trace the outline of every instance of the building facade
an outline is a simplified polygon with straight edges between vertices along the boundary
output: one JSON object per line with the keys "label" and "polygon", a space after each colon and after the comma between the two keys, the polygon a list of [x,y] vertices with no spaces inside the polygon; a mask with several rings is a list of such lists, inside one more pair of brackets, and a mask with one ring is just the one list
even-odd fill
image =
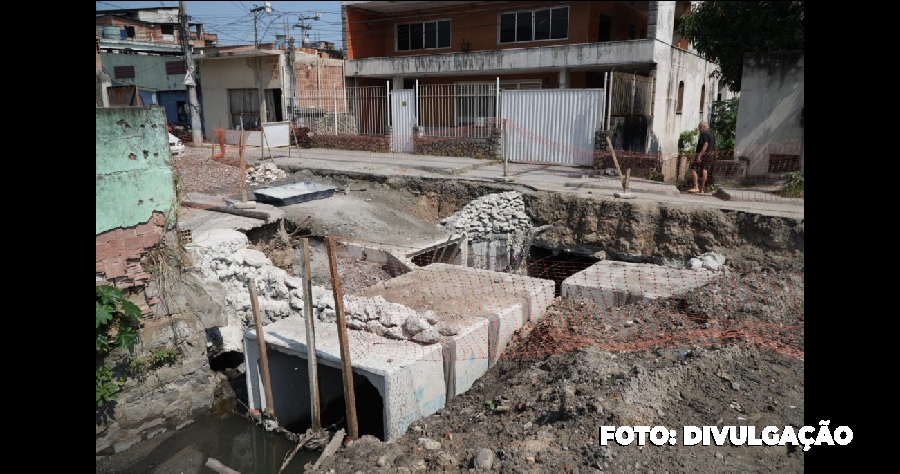
{"label": "building facade", "polygon": [[[718,81],[713,78],[714,64],[699,56],[676,31],[681,16],[690,11],[692,1],[493,2],[432,2],[342,1],[347,86],[379,85],[389,81],[394,91],[439,84],[452,85],[461,90],[473,84],[498,83],[500,90],[573,89],[603,89],[606,107],[599,127],[610,131],[615,148],[648,154],[677,155],[678,134],[709,118],[713,100],[723,98]],[[481,111],[455,109],[455,125],[479,119]]]}

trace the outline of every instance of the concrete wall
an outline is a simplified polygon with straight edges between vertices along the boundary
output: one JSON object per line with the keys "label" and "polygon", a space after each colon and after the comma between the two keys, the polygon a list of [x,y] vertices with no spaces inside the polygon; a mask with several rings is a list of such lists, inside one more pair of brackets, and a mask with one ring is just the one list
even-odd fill
{"label": "concrete wall", "polygon": [[215,140],[214,130],[221,128],[227,130],[235,128],[231,124],[230,103],[227,89],[256,89],[261,81],[263,89],[275,88],[283,89],[287,86],[282,81],[281,72],[283,68],[284,57],[282,52],[271,52],[271,57],[257,59],[257,56],[241,55],[230,57],[204,58],[198,61],[202,75],[203,100],[201,107],[204,117],[204,126],[203,135],[206,140]]}
{"label": "concrete wall", "polygon": [[168,145],[164,109],[159,107],[96,108],[96,271],[98,284],[108,283],[122,288],[144,285],[149,277],[141,262],[143,255],[157,244],[166,227],[167,218],[175,207],[175,191],[171,157]]}
{"label": "concrete wall", "polygon": [[748,175],[757,176],[768,174],[769,154],[795,154],[803,156],[803,128],[799,120],[804,104],[804,54],[800,52],[784,52],[780,53],[746,53],[744,59],[741,93],[736,128],[736,157],[749,158]]}
{"label": "concrete wall", "polygon": [[[234,128],[231,122],[228,93],[228,89],[258,88],[256,57],[239,51],[232,56],[205,57],[199,61],[202,78],[203,96],[202,109],[204,116],[204,136],[208,140],[215,139],[214,132],[219,128],[230,130]],[[339,97],[344,87],[343,60],[324,58],[319,55],[309,54],[310,49],[298,49],[295,60],[298,94],[302,99],[305,91],[322,89],[325,94],[331,96],[335,86]],[[282,89],[282,103],[275,105],[281,108],[284,121],[289,119],[290,74],[284,50],[268,50],[262,53],[266,56],[259,60],[261,65],[260,74],[263,89]],[[333,102],[329,100],[322,105],[324,110],[333,110]],[[308,104],[301,99],[299,106],[304,109]]]}
{"label": "concrete wall", "polygon": [[[155,90],[175,90],[186,91],[186,87],[183,83],[185,75],[181,74],[170,75],[166,73],[166,62],[173,62],[183,63],[185,59],[181,57],[167,56],[153,56],[107,53],[100,53],[104,69],[117,81],[128,84],[135,84],[143,88]],[[135,78],[131,79],[115,78],[115,66],[133,66],[135,71]]]}
{"label": "concrete wall", "polygon": [[[653,122],[649,149],[649,153],[661,153],[664,160],[676,158],[678,151],[677,144],[679,135],[684,131],[696,129],[701,120],[708,120],[716,87],[716,79],[709,77],[715,69],[715,65],[687,51],[671,47],[666,43],[658,42],[654,48],[654,59],[657,64],[653,108]],[[680,113],[676,111],[679,83],[684,83],[683,105]],[[701,112],[701,93],[705,96]]]}

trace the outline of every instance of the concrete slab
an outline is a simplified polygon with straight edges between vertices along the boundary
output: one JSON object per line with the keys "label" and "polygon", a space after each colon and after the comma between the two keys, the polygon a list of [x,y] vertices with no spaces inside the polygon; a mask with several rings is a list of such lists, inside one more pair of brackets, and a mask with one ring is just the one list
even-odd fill
{"label": "concrete slab", "polygon": [[206,231],[221,229],[227,229],[245,231],[260,227],[266,223],[265,220],[226,213],[201,209],[184,209],[179,216],[177,226],[179,230],[186,230],[195,233]]}
{"label": "concrete slab", "polygon": [[[417,311],[433,310],[441,320],[452,323],[458,330],[457,334],[443,337],[441,342],[428,345],[388,338],[364,331],[349,330],[349,347],[354,376],[362,376],[376,389],[381,398],[382,420],[384,440],[389,441],[403,434],[413,421],[438,411],[451,398],[466,391],[499,358],[515,331],[526,322],[539,320],[555,297],[553,281],[444,264],[432,264],[360,291],[357,296],[382,296],[388,301],[401,304]],[[307,354],[304,318],[298,316],[278,321],[265,327],[264,332],[271,375],[274,410],[280,424],[284,426],[308,418],[311,412],[305,361]],[[258,343],[255,331],[245,333],[249,409],[264,409],[266,396],[260,380]],[[315,330],[316,352],[320,366],[340,369],[340,347],[336,324],[317,323]],[[342,396],[342,385],[339,371],[325,376],[319,370],[320,396],[323,401]],[[357,396],[357,404],[371,410],[378,406],[378,400],[361,401]]]}
{"label": "concrete slab", "polygon": [[331,196],[337,188],[329,185],[308,181],[304,181],[280,186],[253,190],[254,195],[258,201],[272,204],[278,206],[283,206],[327,198]]}
{"label": "concrete slab", "polygon": [[561,296],[588,299],[603,308],[621,307],[626,304],[652,300],[663,297],[677,296],[704,285],[720,274],[720,273],[703,270],[678,269],[658,265],[612,261],[601,261],[571,276],[563,281],[561,287]]}

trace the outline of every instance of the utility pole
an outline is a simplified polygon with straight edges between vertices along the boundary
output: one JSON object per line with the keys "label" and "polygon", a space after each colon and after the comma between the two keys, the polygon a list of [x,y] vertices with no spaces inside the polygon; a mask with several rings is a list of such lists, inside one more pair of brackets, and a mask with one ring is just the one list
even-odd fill
{"label": "utility pole", "polygon": [[[259,120],[260,128],[262,131],[262,124],[267,122],[267,110],[265,97],[262,83],[261,74],[260,58],[257,55],[256,60],[256,74],[257,78],[259,101],[260,99],[259,112],[260,115]],[[267,1],[263,6],[258,6],[254,5],[254,8],[250,10],[254,15],[254,42],[255,50],[259,51],[258,28],[258,22],[259,14],[262,10],[269,15],[272,11],[271,3]],[[260,145],[262,146],[262,141]]]}
{"label": "utility pole", "polygon": [[180,11],[179,13],[181,25],[181,37],[186,70],[186,74],[184,82],[188,92],[191,114],[192,143],[198,146],[202,146],[203,142],[203,136],[201,128],[200,111],[196,90],[195,71],[192,55],[192,48],[190,42],[189,17],[187,14],[185,1],[179,1]]}
{"label": "utility pole", "polygon": [[294,39],[291,34],[288,39],[289,44],[288,55],[288,59],[290,79],[290,110],[289,114],[292,124],[296,126],[296,119],[295,115],[298,108],[297,93],[297,80],[295,60],[295,48]]}
{"label": "utility pole", "polygon": [[305,49],[307,41],[306,40],[307,36],[306,31],[311,29],[313,27],[305,25],[305,20],[311,20],[316,21],[320,20],[321,16],[321,12],[316,12],[315,16],[299,16],[299,24],[293,26],[301,29],[301,47]]}
{"label": "utility pole", "polygon": [[[301,29],[301,48],[305,48],[307,41],[306,42],[307,35],[306,31],[310,30],[313,27],[305,25],[305,20],[317,21],[321,19],[321,12],[316,12],[315,16],[298,16],[299,23],[292,26]],[[320,60],[317,52],[316,57],[317,88],[321,90],[321,85],[318,79],[320,72]],[[318,101],[321,102],[321,98],[321,94],[317,94],[319,97]],[[322,107],[320,102],[319,108],[321,111]]]}

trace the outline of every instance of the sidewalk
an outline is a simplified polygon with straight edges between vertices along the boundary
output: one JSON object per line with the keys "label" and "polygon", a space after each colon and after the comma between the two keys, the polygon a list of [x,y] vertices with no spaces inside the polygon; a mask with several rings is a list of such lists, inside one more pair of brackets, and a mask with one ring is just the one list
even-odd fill
{"label": "sidewalk", "polygon": [[[584,197],[590,195],[618,200],[623,191],[620,178],[612,176],[596,176],[592,169],[557,165],[509,163],[504,173],[503,164],[481,159],[408,154],[404,153],[383,153],[322,149],[306,149],[288,148],[266,149],[247,147],[244,152],[248,166],[271,161],[289,173],[305,170],[316,172],[377,175],[386,177],[409,176],[436,179],[442,178],[471,180],[504,183],[529,189],[573,194]],[[803,199],[791,199],[779,197],[770,192],[739,189],[722,189],[714,195],[681,193],[674,185],[631,177],[629,194],[632,202],[662,202],[801,219],[805,217]]]}

